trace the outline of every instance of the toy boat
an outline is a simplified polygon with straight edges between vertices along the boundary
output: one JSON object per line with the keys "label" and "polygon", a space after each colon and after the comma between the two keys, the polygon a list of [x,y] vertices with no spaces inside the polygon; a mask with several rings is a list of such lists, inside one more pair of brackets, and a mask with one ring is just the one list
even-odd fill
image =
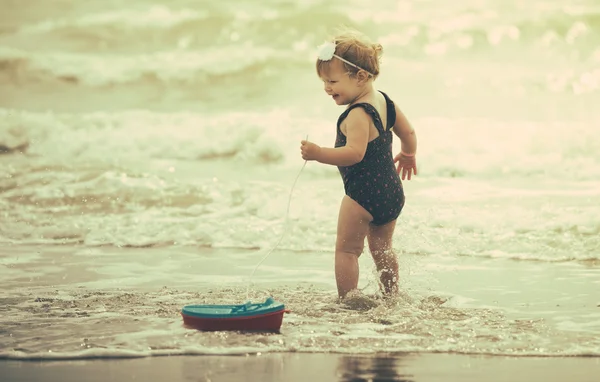
{"label": "toy boat", "polygon": [[282,324],[284,313],[290,313],[285,308],[284,304],[276,302],[271,296],[262,303],[257,303],[253,304],[249,302],[239,305],[189,305],[184,307],[181,312],[184,324],[187,327],[205,331],[263,331],[278,332]]}

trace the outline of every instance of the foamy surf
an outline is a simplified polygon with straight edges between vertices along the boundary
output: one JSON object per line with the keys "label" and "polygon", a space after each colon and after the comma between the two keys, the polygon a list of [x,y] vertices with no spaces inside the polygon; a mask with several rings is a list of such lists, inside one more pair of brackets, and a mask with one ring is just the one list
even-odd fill
{"label": "foamy surf", "polygon": [[[30,112],[0,108],[0,145],[10,148],[34,144],[26,152],[40,156],[51,166],[53,162],[75,157],[84,160],[101,160],[109,150],[111,160],[131,158],[200,160],[231,159],[255,165],[271,164],[298,165],[297,143],[307,135],[320,144],[331,145],[333,137],[331,126],[320,114],[308,118],[297,111],[276,108],[268,111],[245,111],[201,114],[190,112],[167,113],[142,110],[118,112],[72,113]],[[488,179],[500,177],[513,179],[535,177],[543,180],[556,171],[565,180],[587,181],[596,180],[600,175],[600,146],[594,135],[595,120],[579,121],[503,121],[475,118],[440,118],[427,117],[415,119],[414,124],[420,126],[420,139],[424,142],[422,168],[423,177]],[[457,156],[453,147],[446,144],[455,134],[462,137],[461,155]],[[518,141],[509,137],[519,135]]]}
{"label": "foamy surf", "polygon": [[[308,134],[315,143],[332,144],[330,124],[321,116],[308,117],[290,109],[202,114],[190,112],[171,113],[148,111],[77,113],[33,112],[1,109],[0,144],[9,148],[0,175],[0,203],[5,206],[0,241],[13,244],[70,243],[135,247],[174,245],[244,248],[268,248],[283,233],[282,248],[297,251],[329,251],[335,239],[336,217],[342,186],[335,168],[308,163],[292,195],[290,223],[282,233],[286,206],[293,178],[301,168],[297,143]],[[420,176],[405,185],[410,200],[400,220],[405,228],[396,240],[397,247],[412,253],[478,256],[548,261],[593,261],[598,258],[598,184],[600,152],[589,122],[515,122],[479,119],[416,118],[422,147],[419,160]],[[456,134],[462,137],[460,156],[448,143]],[[552,180],[554,174],[560,174],[560,180]]]}
{"label": "foamy surf", "polygon": [[216,85],[222,76],[243,76],[267,67],[266,62],[278,61],[284,65],[285,61],[275,50],[257,47],[252,50],[252,55],[241,49],[235,50],[213,47],[210,52],[176,52],[170,51],[136,55],[125,54],[111,55],[87,53],[83,54],[55,53],[31,53],[20,50],[3,48],[0,52],[0,63],[8,77],[5,81],[22,83],[62,81],[68,83],[93,87],[102,87],[135,83],[152,83],[194,86]]}

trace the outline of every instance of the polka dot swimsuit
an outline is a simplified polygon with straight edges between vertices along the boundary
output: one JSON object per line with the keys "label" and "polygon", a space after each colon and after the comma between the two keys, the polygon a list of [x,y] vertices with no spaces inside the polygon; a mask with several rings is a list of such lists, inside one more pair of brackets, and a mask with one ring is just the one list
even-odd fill
{"label": "polka dot swimsuit", "polygon": [[354,104],[341,114],[337,123],[337,134],[335,147],[341,147],[346,145],[346,137],[340,129],[341,124],[351,110],[357,107],[362,107],[372,118],[379,133],[378,137],[368,143],[366,152],[362,161],[351,166],[339,166],[338,169],[342,177],[346,194],[369,212],[373,217],[372,225],[384,225],[398,218],[404,205],[405,198],[401,181],[394,165],[392,151],[392,142],[393,138],[391,128],[394,124],[396,117],[394,103],[382,92],[386,100],[387,116],[387,128],[384,128],[378,111],[371,105],[367,103]]}

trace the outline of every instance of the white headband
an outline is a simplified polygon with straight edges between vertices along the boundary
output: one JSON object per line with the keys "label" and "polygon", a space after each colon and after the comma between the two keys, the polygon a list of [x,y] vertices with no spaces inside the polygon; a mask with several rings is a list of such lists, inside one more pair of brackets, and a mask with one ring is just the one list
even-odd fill
{"label": "white headband", "polygon": [[318,49],[318,58],[323,61],[330,61],[334,57],[335,57],[349,65],[350,65],[360,70],[363,70],[373,77],[376,77],[372,73],[345,59],[336,54],[335,55],[336,44],[333,42],[324,42]]}

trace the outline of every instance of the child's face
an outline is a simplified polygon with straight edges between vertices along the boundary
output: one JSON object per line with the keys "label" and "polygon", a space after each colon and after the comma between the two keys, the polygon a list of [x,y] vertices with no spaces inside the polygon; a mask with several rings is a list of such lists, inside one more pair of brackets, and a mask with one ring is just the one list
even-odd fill
{"label": "child's face", "polygon": [[359,92],[357,80],[349,75],[349,74],[345,69],[341,61],[337,60],[333,60],[326,71],[323,72],[320,77],[324,84],[324,91],[333,98],[337,105],[347,105],[353,102]]}

